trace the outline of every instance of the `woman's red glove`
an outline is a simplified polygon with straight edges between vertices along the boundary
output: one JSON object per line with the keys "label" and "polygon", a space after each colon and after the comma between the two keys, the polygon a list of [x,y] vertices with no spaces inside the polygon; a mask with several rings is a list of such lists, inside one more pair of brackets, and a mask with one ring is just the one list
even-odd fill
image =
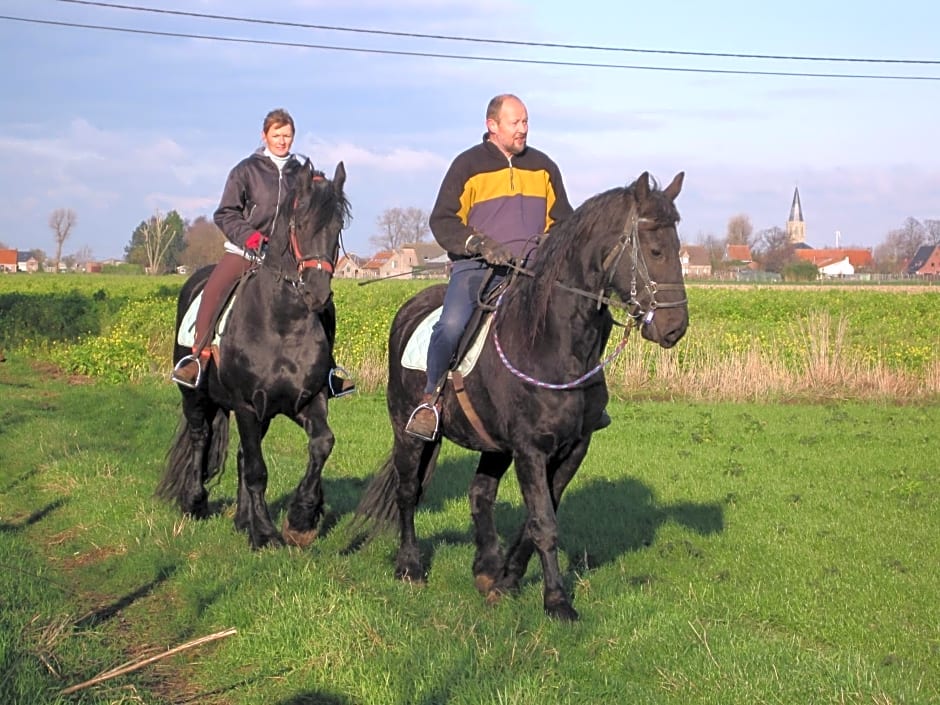
{"label": "woman's red glove", "polygon": [[262,244],[268,241],[267,237],[262,235],[259,231],[255,231],[250,235],[246,241],[245,245],[245,249],[260,250]]}

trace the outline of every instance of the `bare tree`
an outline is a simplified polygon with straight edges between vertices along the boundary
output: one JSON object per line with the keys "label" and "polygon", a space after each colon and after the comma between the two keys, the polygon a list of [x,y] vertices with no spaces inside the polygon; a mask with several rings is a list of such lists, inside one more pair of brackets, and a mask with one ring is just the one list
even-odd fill
{"label": "bare tree", "polygon": [[920,246],[927,244],[928,232],[924,225],[912,217],[908,217],[902,227],[891,231],[882,244],[876,247],[873,253],[877,271],[891,273],[898,273],[904,270],[907,264],[914,256]]}
{"label": "bare tree", "polygon": [[765,271],[780,273],[788,263],[795,259],[793,244],[790,240],[787,232],[782,228],[775,226],[761,231],[755,244],[755,260],[760,263]]}
{"label": "bare tree", "polygon": [[77,217],[74,211],[68,208],[57,208],[51,214],[49,220],[49,227],[53,230],[55,245],[55,271],[58,272],[62,254],[63,245],[70,235],[77,222]]}
{"label": "bare tree", "polygon": [[749,216],[745,214],[738,214],[729,219],[727,227],[727,245],[752,245],[754,242],[753,224],[752,226]]}
{"label": "bare tree", "polygon": [[404,244],[422,242],[426,239],[430,232],[428,224],[428,213],[420,209],[412,207],[400,208],[388,208],[377,218],[376,225],[380,233],[370,238],[369,243],[380,249],[396,250]]}
{"label": "bare tree", "polygon": [[936,219],[924,219],[923,224],[927,232],[927,242],[924,244],[933,244],[935,245],[940,244],[940,220]]}
{"label": "bare tree", "polygon": [[174,240],[178,232],[158,210],[150,220],[143,224],[142,232],[146,266],[146,271],[151,274],[157,274],[162,272],[165,254]]}
{"label": "bare tree", "polygon": [[699,242],[707,250],[713,273],[725,268],[724,258],[726,246],[726,241],[713,234],[710,233],[705,235],[699,234]]}
{"label": "bare tree", "polygon": [[74,254],[75,258],[76,264],[83,266],[93,262],[94,258],[92,249],[89,245],[84,245]]}

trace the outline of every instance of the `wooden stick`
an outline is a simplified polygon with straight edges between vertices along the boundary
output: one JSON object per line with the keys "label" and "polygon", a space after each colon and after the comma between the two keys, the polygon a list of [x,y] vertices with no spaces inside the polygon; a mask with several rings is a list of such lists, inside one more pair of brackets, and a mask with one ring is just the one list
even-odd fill
{"label": "wooden stick", "polygon": [[118,676],[135,671],[157,661],[203,644],[236,634],[238,629],[230,628],[219,632],[199,638],[168,650],[161,654],[141,659],[128,665],[103,672],[91,679],[60,691],[60,695],[67,695]]}

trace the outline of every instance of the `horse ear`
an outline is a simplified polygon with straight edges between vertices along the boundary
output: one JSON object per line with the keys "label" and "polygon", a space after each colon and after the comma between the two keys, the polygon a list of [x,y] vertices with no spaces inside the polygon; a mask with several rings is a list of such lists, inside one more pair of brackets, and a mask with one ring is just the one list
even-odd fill
{"label": "horse ear", "polygon": [[681,190],[684,178],[684,172],[679,172],[670,184],[664,191],[664,193],[670,200],[674,201],[679,194]]}
{"label": "horse ear", "polygon": [[346,177],[346,172],[344,164],[341,160],[336,167],[333,179],[334,188],[342,192]]}
{"label": "horse ear", "polygon": [[644,200],[648,197],[649,191],[649,172],[644,171],[635,182],[636,194],[638,200]]}

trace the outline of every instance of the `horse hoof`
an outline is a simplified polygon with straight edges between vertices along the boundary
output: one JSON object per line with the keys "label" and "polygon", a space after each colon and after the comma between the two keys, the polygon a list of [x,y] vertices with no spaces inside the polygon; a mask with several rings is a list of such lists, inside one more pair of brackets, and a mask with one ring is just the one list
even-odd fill
{"label": "horse hoof", "polygon": [[295,546],[301,548],[307,548],[318,536],[318,532],[315,528],[308,531],[301,531],[293,529],[290,525],[289,521],[285,518],[282,530],[282,536],[287,545]]}
{"label": "horse hoof", "polygon": [[494,606],[500,603],[506,594],[505,591],[496,588],[491,588],[486,594],[485,599],[486,605]]}
{"label": "horse hoof", "polygon": [[405,569],[403,570],[396,570],[395,577],[403,582],[416,585],[426,585],[426,578],[423,572],[419,569]]}
{"label": "horse hoof", "polygon": [[491,591],[495,583],[495,579],[489,575],[483,574],[475,576],[474,583],[476,588],[481,594],[486,595]]}
{"label": "horse hoof", "polygon": [[551,618],[566,622],[574,622],[579,620],[579,614],[570,604],[564,603],[552,606],[545,606],[545,613]]}

